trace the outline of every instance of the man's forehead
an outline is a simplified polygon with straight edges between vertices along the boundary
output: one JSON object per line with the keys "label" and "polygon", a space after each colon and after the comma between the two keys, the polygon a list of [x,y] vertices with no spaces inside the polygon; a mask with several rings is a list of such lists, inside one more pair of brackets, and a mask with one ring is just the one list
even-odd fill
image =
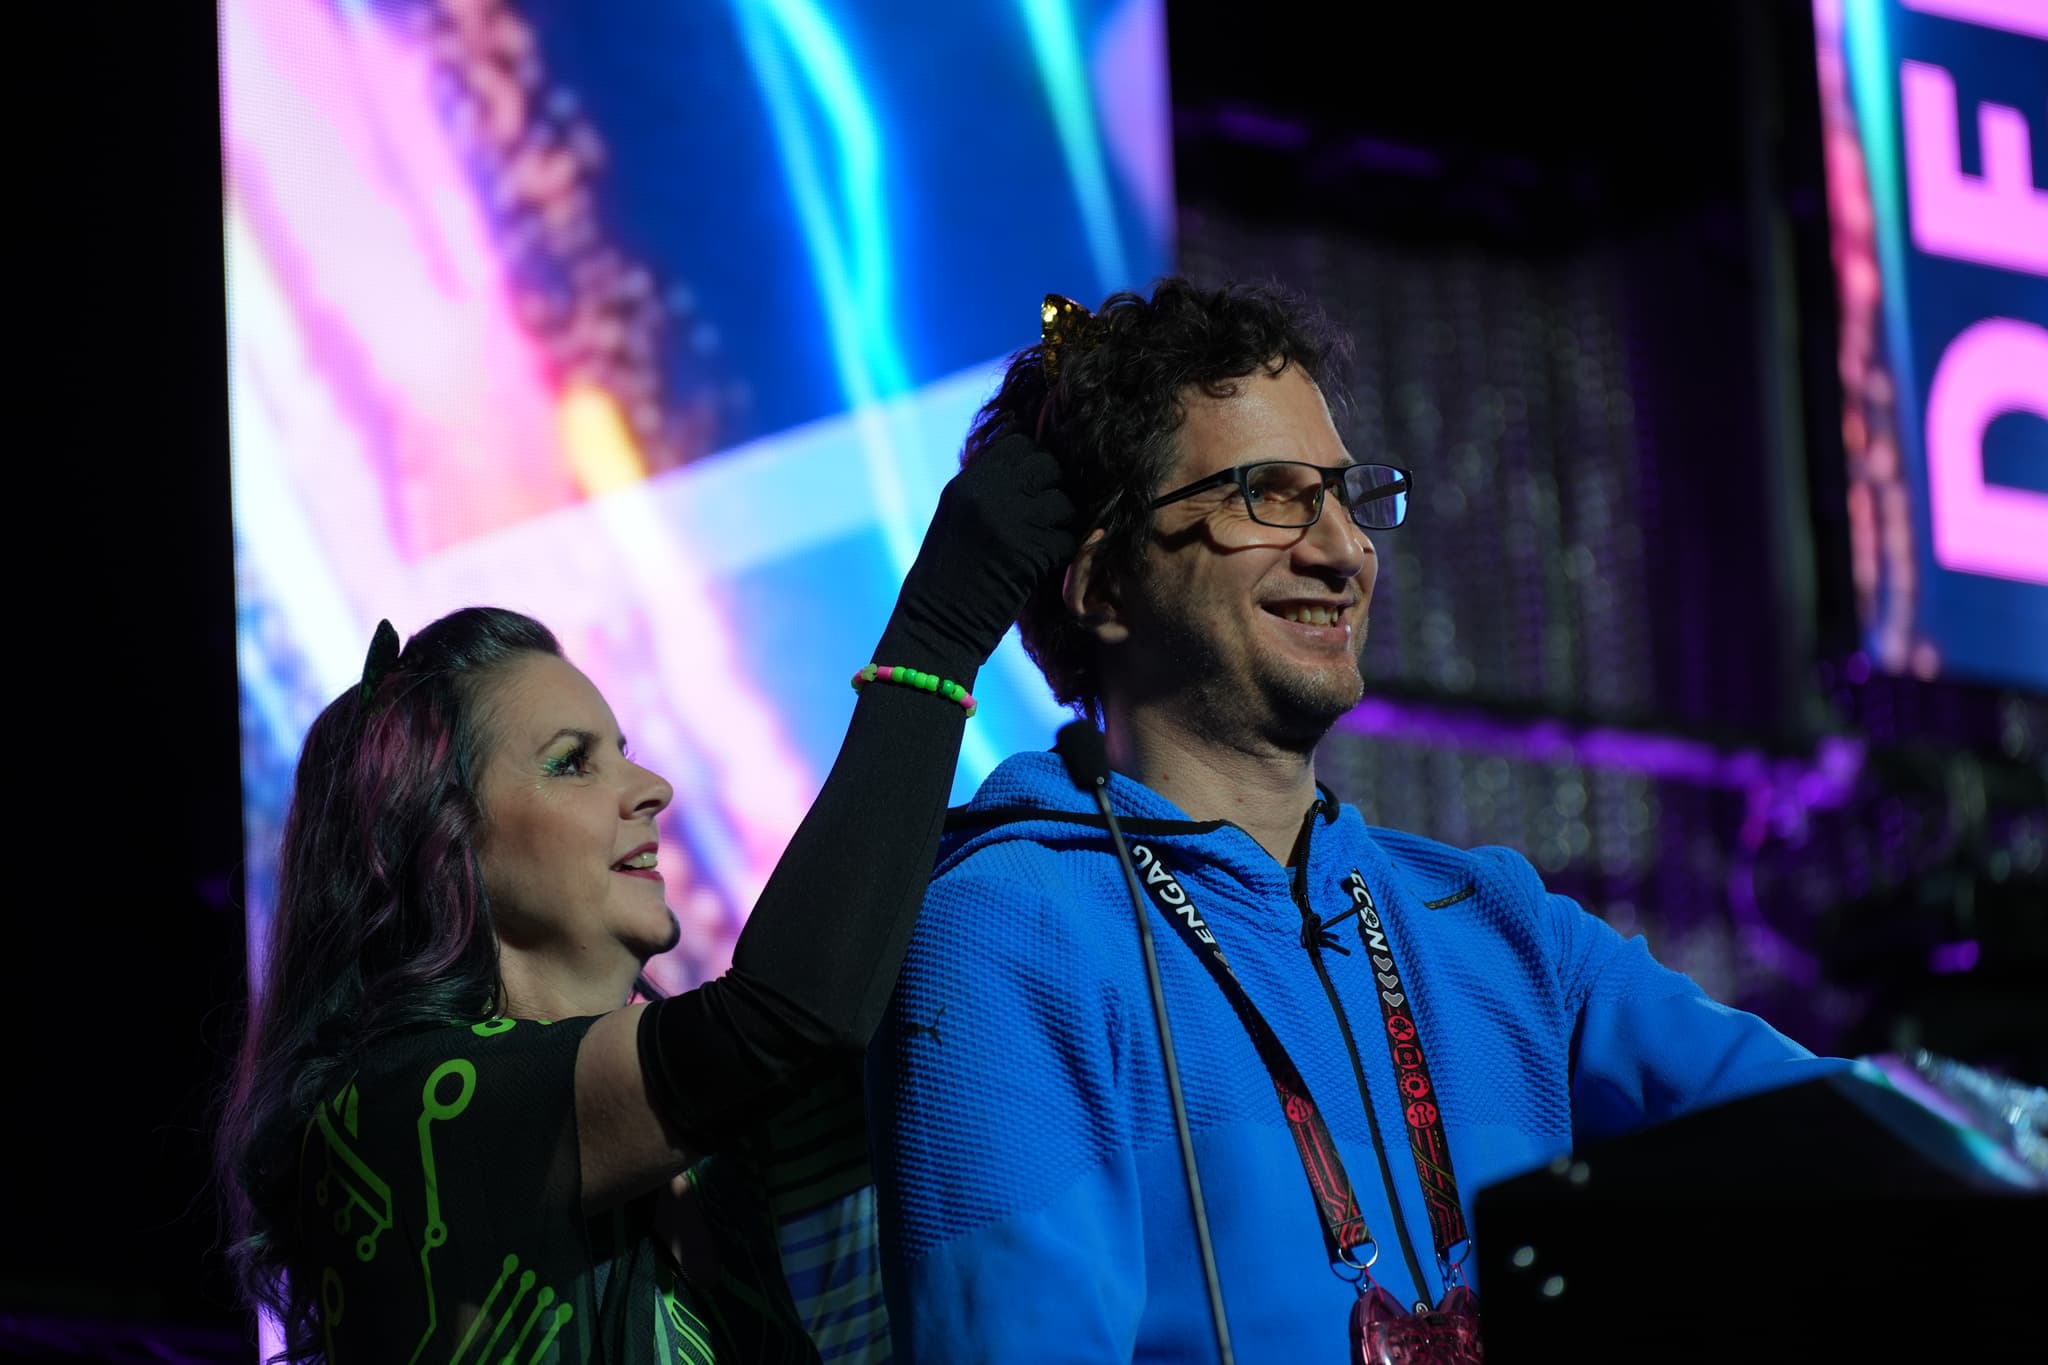
{"label": "man's forehead", "polygon": [[1185,482],[1256,459],[1296,459],[1322,465],[1342,464],[1349,460],[1320,389],[1300,366],[1291,364],[1275,375],[1260,370],[1231,382],[1229,393],[1215,396],[1192,386],[1183,397],[1185,419],[1176,435],[1177,460],[1172,482]]}

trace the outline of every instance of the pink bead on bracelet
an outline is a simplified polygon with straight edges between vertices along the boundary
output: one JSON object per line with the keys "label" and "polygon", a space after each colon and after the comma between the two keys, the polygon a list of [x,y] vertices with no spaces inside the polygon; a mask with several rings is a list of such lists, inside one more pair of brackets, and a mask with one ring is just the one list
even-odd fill
{"label": "pink bead on bracelet", "polygon": [[960,705],[969,719],[976,714],[978,707],[976,700],[961,684],[904,666],[892,666],[871,664],[854,673],[851,683],[856,693],[871,681],[882,681],[915,688],[940,695]]}

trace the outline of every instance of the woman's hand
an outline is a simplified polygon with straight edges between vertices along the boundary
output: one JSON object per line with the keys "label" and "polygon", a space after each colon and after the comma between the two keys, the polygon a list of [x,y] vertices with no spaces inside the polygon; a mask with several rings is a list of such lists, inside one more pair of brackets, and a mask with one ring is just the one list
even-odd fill
{"label": "woman's hand", "polygon": [[[719,1150],[809,1083],[817,1068],[860,1055],[886,1007],[935,855],[965,723],[961,709],[899,687],[869,688],[856,708],[840,756],[766,886],[734,949],[733,968],[722,978],[645,1008],[621,1010],[591,1027],[578,1062],[578,1108],[586,1207],[599,1208],[667,1180],[696,1153]],[[1007,631],[1033,587],[1068,564],[1075,551],[1074,514],[1054,459],[1022,436],[1008,434],[975,455],[945,489],[874,659],[933,672],[967,686]]]}
{"label": "woman's hand", "polygon": [[996,440],[972,458],[946,486],[875,655],[876,663],[907,665],[970,685],[977,669],[1001,641],[1033,588],[1047,575],[1063,568],[1077,551],[1073,504],[1061,488],[1058,462],[1027,437],[1014,432]]}

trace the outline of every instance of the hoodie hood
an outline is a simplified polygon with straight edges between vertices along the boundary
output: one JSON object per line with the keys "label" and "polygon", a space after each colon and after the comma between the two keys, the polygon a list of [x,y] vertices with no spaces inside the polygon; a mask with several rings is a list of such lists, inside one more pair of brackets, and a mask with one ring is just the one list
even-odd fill
{"label": "hoodie hood", "polygon": [[[1057,753],[1036,751],[1015,754],[991,772],[969,804],[949,810],[938,865],[941,873],[963,857],[993,844],[1019,839],[1052,846],[1109,849],[1106,824],[1091,793],[1076,788]],[[1283,871],[1249,833],[1226,819],[1195,820],[1166,798],[1123,774],[1112,773],[1107,790],[1112,808],[1128,840],[1143,839],[1179,854],[1178,868],[1198,863],[1221,863],[1242,879],[1261,881],[1272,877],[1284,893]],[[1345,812],[1333,796],[1319,787],[1321,819],[1333,823],[1343,811],[1357,822],[1356,811]]]}
{"label": "hoodie hood", "polygon": [[[1011,756],[993,769],[969,803],[949,811],[934,875],[942,874],[967,856],[995,844],[1021,839],[1055,848],[1110,850],[1106,827],[1092,795],[1075,787],[1057,753],[1031,750]],[[1404,832],[1367,827],[1357,809],[1344,805],[1319,783],[1319,827],[1343,825],[1349,830],[1333,842],[1318,835],[1312,845],[1310,874],[1319,882],[1358,866],[1383,900],[1412,900],[1431,911],[1461,902],[1471,895],[1482,865],[1541,893],[1527,862],[1501,849],[1462,850]],[[1112,772],[1107,792],[1125,837],[1155,844],[1176,871],[1192,871],[1200,864],[1220,867],[1257,894],[1287,896],[1287,873],[1244,829],[1225,819],[1196,820],[1166,798],[1127,776]],[[1325,856],[1342,850],[1349,859],[1344,868],[1323,868]]]}

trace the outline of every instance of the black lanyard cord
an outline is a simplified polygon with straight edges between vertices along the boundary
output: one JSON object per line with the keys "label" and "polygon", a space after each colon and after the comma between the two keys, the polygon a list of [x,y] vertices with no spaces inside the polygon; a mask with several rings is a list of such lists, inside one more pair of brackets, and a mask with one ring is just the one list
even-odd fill
{"label": "black lanyard cord", "polygon": [[[1150,847],[1142,844],[1130,848],[1130,858],[1143,873],[1141,885],[1161,914],[1217,984],[1246,1029],[1273,1082],[1314,1196],[1331,1260],[1357,1266],[1354,1252],[1373,1241],[1329,1130],[1300,1073],[1234,973],[1214,935],[1183,888]],[[1375,967],[1376,990],[1413,1156],[1425,1198],[1437,1259],[1447,1279],[1453,1279],[1464,1255],[1452,1253],[1469,1241],[1437,1098],[1410,1003],[1386,937],[1386,929],[1362,875],[1355,869],[1343,882],[1354,908],[1330,923],[1358,915],[1361,938]],[[1310,915],[1318,940],[1328,931]],[[1427,1286],[1418,1279],[1417,1291],[1426,1294]],[[1406,1225],[1398,1229],[1406,1246]],[[1305,924],[1304,944],[1312,940]]]}

